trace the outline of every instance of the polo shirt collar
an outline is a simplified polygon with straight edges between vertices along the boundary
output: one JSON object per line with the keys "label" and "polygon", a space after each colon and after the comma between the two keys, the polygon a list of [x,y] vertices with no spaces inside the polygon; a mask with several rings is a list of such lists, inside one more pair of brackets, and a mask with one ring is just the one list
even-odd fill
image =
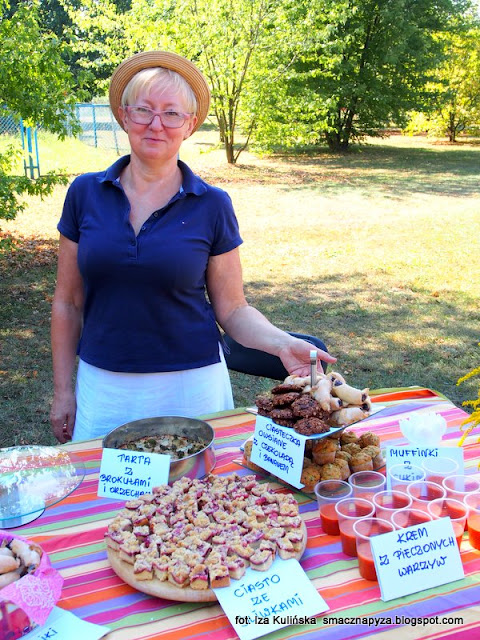
{"label": "polo shirt collar", "polygon": [[[194,174],[187,164],[180,160],[178,160],[178,165],[183,174],[182,188],[184,193],[191,193],[195,195],[201,195],[207,191],[207,187],[204,181],[198,176]],[[127,155],[120,158],[104,172],[99,177],[100,183],[109,182],[115,183],[119,178],[121,172],[130,161],[130,155]]]}

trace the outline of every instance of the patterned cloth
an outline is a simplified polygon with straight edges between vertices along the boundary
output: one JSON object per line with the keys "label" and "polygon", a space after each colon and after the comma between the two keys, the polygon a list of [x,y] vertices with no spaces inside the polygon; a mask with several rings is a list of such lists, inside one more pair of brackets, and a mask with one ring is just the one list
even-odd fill
{"label": "patterned cloth", "polygon": [[[65,446],[83,458],[87,471],[85,478],[73,494],[55,506],[48,508],[39,519],[14,531],[40,543],[64,578],[64,585],[59,606],[90,622],[111,627],[106,640],[191,640],[203,637],[213,640],[228,640],[238,638],[219,605],[214,603],[182,603],[155,598],[136,591],[117,577],[110,568],[103,538],[107,525],[124,504],[97,497],[99,467],[102,453],[100,441],[84,441]],[[299,638],[306,640],[340,640],[374,636],[380,640],[421,638],[425,639],[450,638],[470,640],[480,635],[480,552],[471,548],[466,533],[462,542],[461,556],[465,573],[464,579],[387,602],[381,601],[378,583],[363,580],[358,573],[358,560],[342,554],[340,538],[326,535],[321,530],[316,502],[303,493],[295,492],[308,532],[308,545],[300,563],[330,609],[317,617],[317,625],[292,626],[276,631],[270,639]],[[460,425],[467,415],[445,398],[428,389],[410,387],[406,389],[373,391],[371,398],[389,408],[377,417],[373,416],[354,429],[358,434],[371,429],[380,435],[382,442],[396,445],[406,443],[399,430],[398,419],[433,411],[444,416],[449,426],[443,441],[446,446],[456,446],[462,434]],[[251,473],[234,462],[240,459],[239,447],[254,430],[255,417],[239,409],[207,417],[216,434],[216,474]],[[480,449],[474,436],[466,440],[464,448],[465,466],[468,473],[476,472]],[[415,619],[430,618],[426,627]]]}

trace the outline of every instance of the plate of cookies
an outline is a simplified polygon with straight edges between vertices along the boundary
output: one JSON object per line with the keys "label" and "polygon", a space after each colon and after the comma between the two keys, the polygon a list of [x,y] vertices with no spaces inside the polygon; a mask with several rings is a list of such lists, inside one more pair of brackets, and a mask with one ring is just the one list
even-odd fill
{"label": "plate of cookies", "polygon": [[216,601],[215,589],[226,587],[243,577],[247,567],[260,572],[268,570],[277,556],[282,559],[301,559],[307,544],[307,530],[299,513],[298,504],[293,495],[272,490],[268,483],[260,483],[254,475],[215,476],[211,474],[202,479],[191,479],[185,476],[172,484],[155,487],[151,493],[125,503],[124,507],[110,523],[105,534],[107,552],[113,571],[125,582],[139,591],[167,599],[188,602],[203,602]]}
{"label": "plate of cookies", "polygon": [[330,371],[327,375],[318,370],[315,384],[311,385],[311,377],[288,376],[282,383],[276,385],[268,391],[258,395],[255,400],[256,414],[268,417],[276,424],[291,428],[297,433],[313,438],[327,437],[342,430],[346,427],[368,417],[379,409],[373,408],[368,388],[358,389],[348,384],[340,373]]}
{"label": "plate of cookies", "polygon": [[0,530],[0,637],[17,640],[39,625],[43,625],[60,597],[64,578],[52,567],[48,556],[39,545],[21,536],[11,534]]}

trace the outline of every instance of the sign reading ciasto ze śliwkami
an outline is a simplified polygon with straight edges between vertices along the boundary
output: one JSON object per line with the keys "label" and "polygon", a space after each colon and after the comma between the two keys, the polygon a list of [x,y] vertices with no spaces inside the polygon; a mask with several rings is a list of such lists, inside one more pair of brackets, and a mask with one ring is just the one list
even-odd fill
{"label": "sign reading ciasto ze \u015bliwkami", "polygon": [[257,415],[256,419],[251,456],[251,462],[257,465],[291,485],[300,489],[304,486],[300,480],[303,468],[306,437],[297,433],[292,429],[278,425],[269,418]]}
{"label": "sign reading ciasto ze \u015bliwkami", "polygon": [[241,580],[232,580],[229,587],[213,589],[221,606],[241,640],[252,640],[286,626],[316,624],[315,616],[329,608],[296,559],[283,560],[277,557],[269,569],[261,572],[248,568]]}

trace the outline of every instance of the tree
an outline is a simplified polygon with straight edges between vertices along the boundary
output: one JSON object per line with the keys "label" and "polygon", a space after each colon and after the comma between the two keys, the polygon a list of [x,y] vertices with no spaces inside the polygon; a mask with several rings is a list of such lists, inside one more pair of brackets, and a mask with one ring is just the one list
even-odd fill
{"label": "tree", "polygon": [[477,18],[473,18],[466,29],[459,25],[455,32],[439,35],[444,44],[447,55],[443,63],[436,71],[436,81],[432,83],[432,88],[435,92],[436,99],[425,113],[413,113],[407,128],[408,133],[423,130],[436,135],[447,136],[450,142],[455,142],[459,133],[463,132],[471,125],[480,122],[480,26]]}
{"label": "tree", "polygon": [[[255,123],[255,112],[243,106],[254,101],[257,94],[258,76],[254,70],[258,69],[262,51],[273,45],[271,30],[275,17],[277,3],[273,0],[184,0],[177,2],[166,0],[133,0],[128,22],[126,26],[128,39],[137,51],[146,48],[167,48],[189,58],[196,63],[206,76],[212,91],[212,111],[218,124],[221,143],[225,145],[227,161],[233,165],[247,145]],[[241,144],[235,143],[239,128],[244,132],[244,138]]]}
{"label": "tree", "polygon": [[403,123],[407,110],[425,104],[427,96],[425,85],[432,75],[431,71],[442,59],[443,45],[436,35],[448,29],[453,15],[463,12],[466,3],[462,0],[355,0],[319,0],[315,2],[291,2],[288,23],[298,25],[303,38],[296,38],[293,51],[289,44],[277,49],[279,60],[295,59],[284,85],[276,90],[282,99],[268,102],[259,123],[258,138],[292,143],[318,143],[323,138],[331,150],[346,150],[352,140],[376,134],[392,122]]}
{"label": "tree", "polygon": [[[0,0],[0,38],[2,45],[0,52],[0,104],[10,113],[22,118],[29,124],[39,124],[62,137],[76,129],[74,118],[74,96],[71,91],[74,81],[61,57],[62,45],[54,36],[42,32],[39,23],[37,2],[28,2],[19,7],[10,17],[4,17],[9,6],[6,0]],[[54,184],[66,181],[63,177],[50,173],[34,181],[27,178],[9,175],[20,151],[11,145],[0,156],[0,218],[13,219],[23,207],[19,197],[25,193],[44,196],[52,192]]]}
{"label": "tree", "polygon": [[64,37],[72,52],[71,65],[72,70],[81,69],[88,92],[90,98],[107,93],[109,80],[115,68],[132,50],[127,34],[128,16],[134,0],[48,0],[58,2],[63,6],[68,18],[69,26],[64,28]]}

